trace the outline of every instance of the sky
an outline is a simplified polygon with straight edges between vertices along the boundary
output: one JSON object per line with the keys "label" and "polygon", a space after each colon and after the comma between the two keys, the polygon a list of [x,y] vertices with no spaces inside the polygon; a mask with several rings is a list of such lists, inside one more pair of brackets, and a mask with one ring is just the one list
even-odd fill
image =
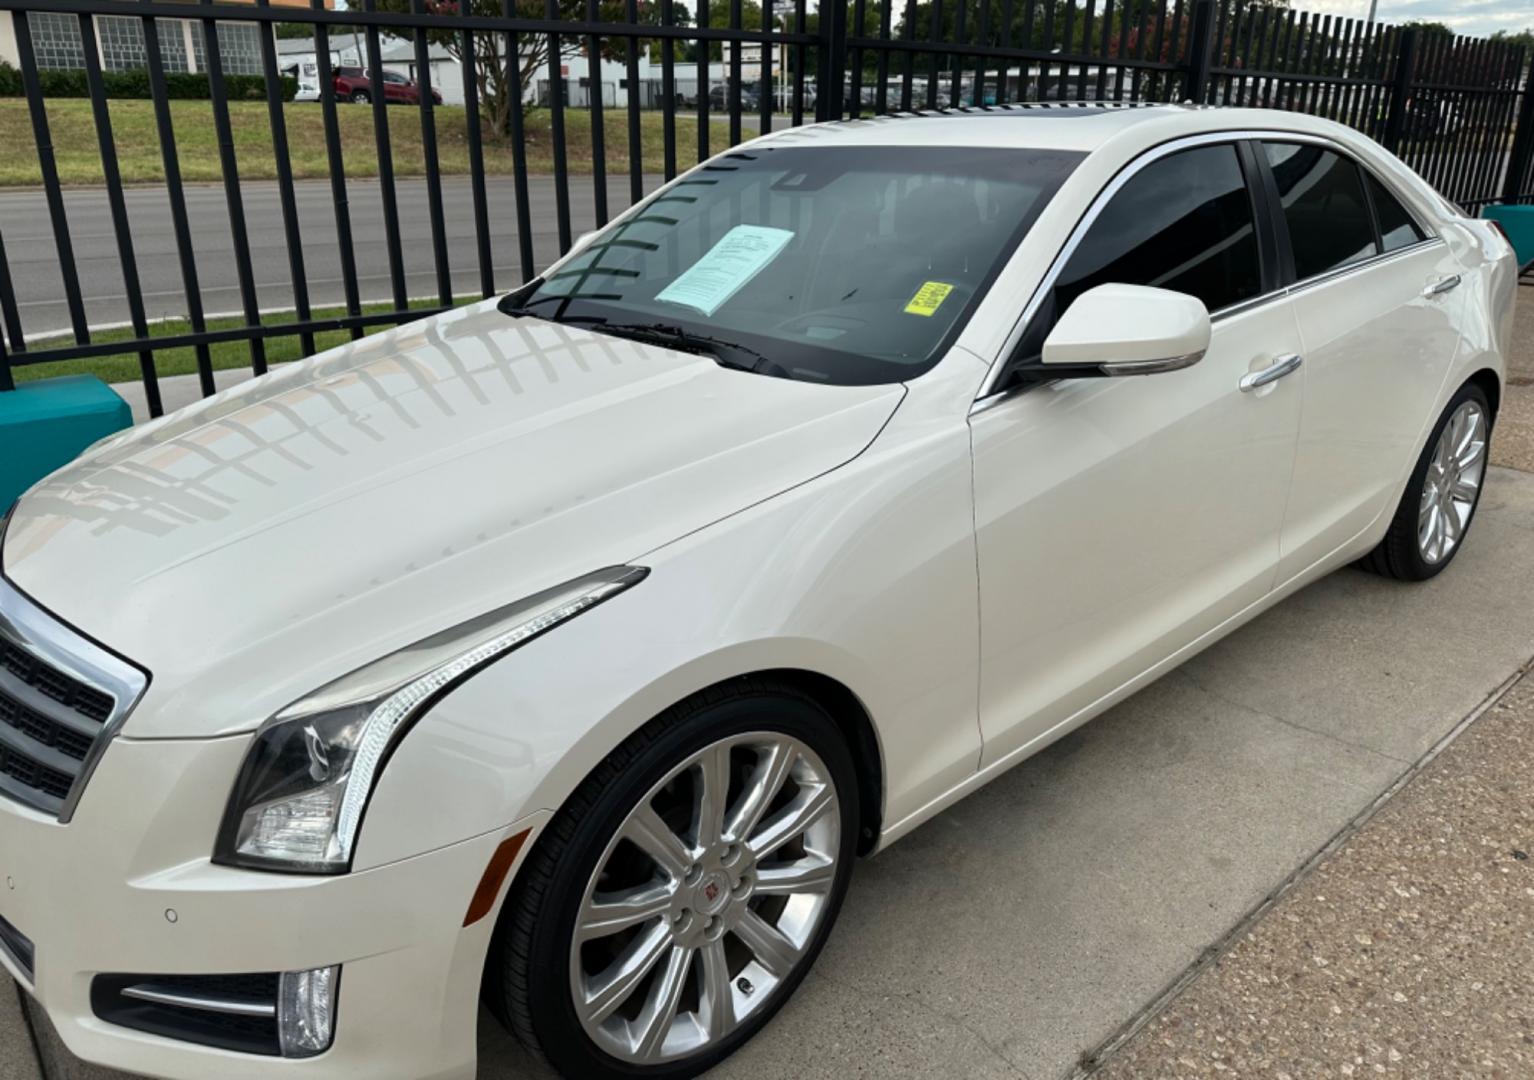
{"label": "sky", "polygon": [[[1486,36],[1498,30],[1518,31],[1534,28],[1534,0],[1378,0],[1377,18],[1382,22],[1397,23],[1413,20],[1443,22],[1461,35]],[[1292,5],[1298,10],[1337,14],[1352,17],[1367,16],[1370,0],[1293,0]]]}

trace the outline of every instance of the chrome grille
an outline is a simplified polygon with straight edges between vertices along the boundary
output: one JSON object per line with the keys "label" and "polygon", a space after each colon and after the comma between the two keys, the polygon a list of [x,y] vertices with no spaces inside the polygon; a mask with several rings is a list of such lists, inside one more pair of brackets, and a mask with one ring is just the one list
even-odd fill
{"label": "chrome grille", "polygon": [[147,685],[147,675],[59,622],[0,576],[0,794],[68,821],[101,752]]}

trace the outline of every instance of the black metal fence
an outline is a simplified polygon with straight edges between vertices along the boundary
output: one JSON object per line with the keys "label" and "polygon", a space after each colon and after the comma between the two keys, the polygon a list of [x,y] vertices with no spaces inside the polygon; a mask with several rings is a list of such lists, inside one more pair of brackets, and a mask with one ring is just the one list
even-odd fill
{"label": "black metal fence", "polygon": [[[524,109],[511,108],[505,134],[485,135],[480,68],[487,64],[538,65],[527,79],[546,111],[556,250],[567,251],[577,227],[600,227],[610,218],[610,158],[632,204],[657,180],[647,168],[645,109],[659,100],[659,173],[666,178],[715,149],[719,127],[731,143],[781,125],[899,111],[1002,107],[1021,101],[1186,101],[1294,110],[1332,117],[1382,141],[1468,211],[1494,201],[1534,201],[1534,100],[1527,51],[1514,45],[1294,11],[1275,0],[845,0],[807,9],[807,0],[764,0],[750,28],[743,0],[729,0],[726,25],[712,25],[708,3],[655,0],[366,0],[353,10],[225,3],[154,0],[0,0],[0,20],[13,13],[17,56],[69,322],[63,338],[29,342],[0,228],[0,391],[28,365],[136,354],[151,415],[162,413],[156,357],[170,349],[192,349],[201,393],[215,392],[213,348],[243,342],[252,372],[268,369],[267,342],[295,337],[304,356],[315,352],[317,335],[338,331],[357,339],[371,328],[430,315],[457,303],[451,265],[465,259],[477,270],[475,295],[489,296],[535,275],[529,139]],[[302,23],[312,28],[321,88],[332,85],[331,34],[365,42],[388,295],[363,296],[337,101],[327,92],[319,100],[342,293],[337,313],[315,314],[290,154],[288,125],[272,23]],[[29,13],[75,18],[131,336],[94,334],[82,290]],[[126,16],[142,22],[146,69],[184,301],[185,329],[151,327],[96,41],[98,16]],[[380,53],[389,36],[413,41],[416,71],[428,73],[428,44],[448,41],[460,56],[463,107],[442,122],[462,125],[473,226],[472,251],[448,244],[436,128],[444,110],[423,92],[418,104],[429,242],[406,252]],[[240,304],[236,326],[209,327],[157,21],[189,19],[211,84],[211,111]],[[220,30],[231,25],[258,25],[278,198],[277,220],[256,227],[282,232],[293,309],[280,322],[262,312],[220,46]],[[590,212],[577,221],[567,125],[568,79],[602,90],[579,95],[589,135]],[[510,155],[511,216],[490,215],[486,158],[489,153]],[[408,296],[406,260],[432,269],[435,291],[425,306]],[[515,232],[517,273],[496,275],[492,240]],[[720,78],[722,93],[678,94],[680,53],[695,54],[682,82],[700,89]],[[622,147],[608,148],[607,112],[623,112]],[[602,82],[603,58],[624,68],[615,98]],[[641,77],[641,59],[659,57],[659,93]],[[680,146],[679,119],[694,122],[697,147]],[[754,50],[756,79],[749,80],[745,50]]]}

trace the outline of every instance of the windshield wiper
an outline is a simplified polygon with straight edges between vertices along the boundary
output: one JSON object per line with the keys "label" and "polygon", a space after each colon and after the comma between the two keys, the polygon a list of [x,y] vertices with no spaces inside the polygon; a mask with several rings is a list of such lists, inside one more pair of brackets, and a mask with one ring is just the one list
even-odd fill
{"label": "windshield wiper", "polygon": [[781,365],[760,352],[735,342],[693,332],[672,324],[660,323],[611,323],[596,317],[571,317],[562,321],[586,324],[595,331],[710,356],[724,367],[762,374],[771,374],[788,377],[790,373]]}

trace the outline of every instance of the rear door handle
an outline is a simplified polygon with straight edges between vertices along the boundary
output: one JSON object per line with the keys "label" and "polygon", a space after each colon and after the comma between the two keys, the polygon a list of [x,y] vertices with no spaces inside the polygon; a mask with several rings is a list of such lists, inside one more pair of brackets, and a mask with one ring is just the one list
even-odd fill
{"label": "rear door handle", "polygon": [[1446,293],[1457,287],[1462,282],[1459,274],[1452,274],[1428,284],[1423,291],[1423,296],[1429,298]]}
{"label": "rear door handle", "polygon": [[1304,361],[1300,354],[1287,354],[1275,358],[1274,362],[1268,367],[1249,373],[1241,378],[1238,388],[1243,392],[1249,392],[1274,382],[1299,369]]}

